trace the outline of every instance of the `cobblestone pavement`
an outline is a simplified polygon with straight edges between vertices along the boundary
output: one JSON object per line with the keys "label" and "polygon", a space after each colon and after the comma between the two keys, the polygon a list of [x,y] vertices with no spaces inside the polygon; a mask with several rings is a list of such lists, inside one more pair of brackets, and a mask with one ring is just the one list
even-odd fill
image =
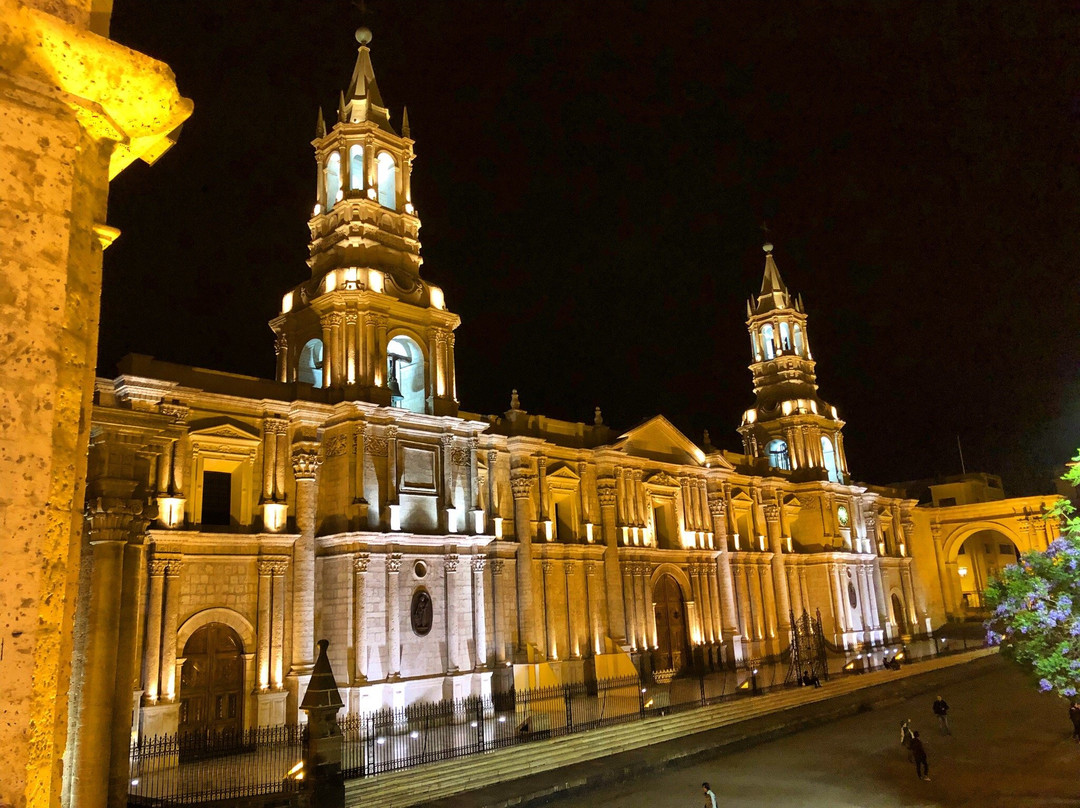
{"label": "cobblestone pavement", "polygon": [[[697,808],[704,804],[700,783],[710,781],[723,808],[892,808],[896,806],[943,806],[969,808],[1043,808],[1080,805],[1080,746],[1072,741],[1066,703],[1035,691],[1029,681],[1003,660],[987,674],[973,678],[965,687],[952,686],[942,694],[951,707],[952,736],[941,736],[930,707],[935,694],[928,694],[708,761],[619,784],[599,792],[554,801],[555,808]],[[931,782],[919,781],[899,742],[899,724],[909,716],[924,740],[929,759]]]}

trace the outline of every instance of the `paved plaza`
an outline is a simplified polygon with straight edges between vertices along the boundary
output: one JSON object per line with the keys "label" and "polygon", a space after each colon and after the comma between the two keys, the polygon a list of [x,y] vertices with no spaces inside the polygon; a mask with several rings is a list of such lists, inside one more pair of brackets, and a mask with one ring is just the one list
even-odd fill
{"label": "paved plaza", "polygon": [[[700,783],[710,781],[723,808],[891,808],[895,806],[938,806],[982,808],[1049,808],[1053,806],[1080,806],[1080,746],[1071,740],[1066,703],[1035,691],[1027,680],[1005,661],[997,661],[989,673],[975,677],[963,687],[951,686],[942,693],[951,706],[952,736],[940,736],[931,706],[935,693],[921,696],[695,765],[678,768],[552,803],[559,808],[697,808],[704,803]],[[899,724],[909,716],[924,739],[929,758],[931,782],[919,781],[899,742]]]}

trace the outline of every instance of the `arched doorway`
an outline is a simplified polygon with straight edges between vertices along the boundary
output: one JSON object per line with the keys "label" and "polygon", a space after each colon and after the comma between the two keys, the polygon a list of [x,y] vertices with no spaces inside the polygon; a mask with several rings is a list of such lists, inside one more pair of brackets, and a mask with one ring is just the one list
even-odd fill
{"label": "arched doorway", "polygon": [[891,597],[891,604],[893,612],[894,622],[902,636],[908,636],[912,633],[906,617],[906,613],[901,598],[894,592]]}
{"label": "arched doorway", "polygon": [[216,733],[235,733],[242,729],[244,685],[244,653],[242,641],[236,632],[225,624],[216,622],[205,625],[192,634],[184,646],[184,661],[180,679],[180,734],[210,731]]}
{"label": "arched doorway", "polygon": [[1006,566],[1016,563],[1019,556],[1019,550],[1014,542],[1003,533],[989,528],[973,533],[964,540],[957,551],[956,566],[956,574],[959,578],[959,589],[962,609],[966,612],[980,612],[985,610],[984,592],[990,580]]}
{"label": "arched doorway", "polygon": [[657,647],[653,653],[653,666],[655,670],[681,670],[688,660],[688,637],[685,604],[682,591],[674,577],[669,574],[663,574],[657,581],[653,588],[655,621],[657,636]]}

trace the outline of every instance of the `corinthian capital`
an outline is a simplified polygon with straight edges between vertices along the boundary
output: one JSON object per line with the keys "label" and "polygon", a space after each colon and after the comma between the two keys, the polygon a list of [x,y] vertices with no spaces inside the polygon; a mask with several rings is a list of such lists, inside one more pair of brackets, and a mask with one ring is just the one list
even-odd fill
{"label": "corinthian capital", "polygon": [[303,441],[293,445],[291,458],[295,479],[300,480],[311,480],[315,478],[317,469],[321,462],[318,451],[319,447],[317,442]]}
{"label": "corinthian capital", "polygon": [[514,499],[526,499],[530,497],[535,476],[526,472],[517,472],[511,475],[511,486]]}

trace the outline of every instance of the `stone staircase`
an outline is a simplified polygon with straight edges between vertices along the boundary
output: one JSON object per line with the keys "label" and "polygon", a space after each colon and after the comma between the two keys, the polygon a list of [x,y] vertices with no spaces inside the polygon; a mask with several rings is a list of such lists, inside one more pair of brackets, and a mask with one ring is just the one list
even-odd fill
{"label": "stone staircase", "polygon": [[825,701],[871,687],[901,680],[964,663],[995,653],[996,649],[981,650],[918,662],[897,671],[889,670],[834,678],[821,688],[794,688],[633,722],[448,760],[366,778],[346,781],[346,805],[350,808],[402,808],[429,803],[449,796],[647,746]]}

